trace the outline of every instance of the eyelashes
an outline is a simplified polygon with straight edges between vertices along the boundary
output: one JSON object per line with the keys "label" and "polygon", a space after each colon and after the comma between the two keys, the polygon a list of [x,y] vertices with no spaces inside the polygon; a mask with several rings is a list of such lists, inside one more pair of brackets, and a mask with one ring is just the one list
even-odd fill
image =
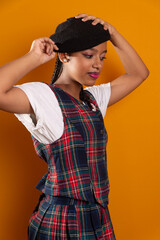
{"label": "eyelashes", "polygon": [[[85,57],[91,59],[93,55],[83,54]],[[104,61],[102,60],[106,59],[106,57],[102,57],[101,60]]]}

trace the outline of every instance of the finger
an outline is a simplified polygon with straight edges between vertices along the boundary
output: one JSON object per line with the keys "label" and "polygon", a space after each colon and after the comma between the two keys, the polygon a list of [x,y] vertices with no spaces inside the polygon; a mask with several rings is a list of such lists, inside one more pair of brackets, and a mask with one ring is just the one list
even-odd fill
{"label": "finger", "polygon": [[54,44],[56,43],[51,39],[47,37],[43,37],[39,39],[43,42]]}
{"label": "finger", "polygon": [[58,46],[54,43],[54,44],[49,45],[51,46],[51,50],[55,50],[53,49],[59,50]]}
{"label": "finger", "polygon": [[99,23],[103,25],[104,23],[104,21],[98,18],[97,18],[92,22],[93,25],[97,25],[95,24]]}
{"label": "finger", "polygon": [[101,19],[97,18],[91,23],[94,25],[98,24],[96,23],[101,23]]}
{"label": "finger", "polygon": [[88,14],[83,13],[81,14],[79,14],[74,17],[77,18],[88,16],[86,15]]}
{"label": "finger", "polygon": [[51,40],[52,41],[50,38],[46,37],[42,37],[38,39],[42,41],[44,42],[47,42]]}
{"label": "finger", "polygon": [[47,53],[52,54],[54,50],[59,50],[59,49],[55,44],[53,45],[49,45],[47,49]]}
{"label": "finger", "polygon": [[59,50],[59,48],[55,45],[56,50]]}
{"label": "finger", "polygon": [[53,48],[51,44],[47,43],[45,43],[45,52],[50,55],[52,51],[52,47]]}
{"label": "finger", "polygon": [[108,27],[105,23],[104,28],[105,31],[106,29],[107,31]]}
{"label": "finger", "polygon": [[56,44],[52,44],[52,49],[54,49],[58,50],[59,49],[57,45]]}
{"label": "finger", "polygon": [[82,17],[82,21],[93,20],[97,19],[95,18],[97,17],[89,15],[87,16],[83,18]]}
{"label": "finger", "polygon": [[49,54],[50,46],[47,42],[45,45],[45,51],[48,55]]}

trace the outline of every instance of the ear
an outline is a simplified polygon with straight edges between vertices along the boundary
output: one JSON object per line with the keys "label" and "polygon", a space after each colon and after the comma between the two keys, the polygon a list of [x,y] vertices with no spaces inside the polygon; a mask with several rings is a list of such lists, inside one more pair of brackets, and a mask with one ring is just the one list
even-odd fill
{"label": "ear", "polygon": [[58,52],[58,54],[59,58],[62,63],[64,62],[64,59],[68,59],[68,53],[62,53]]}
{"label": "ear", "polygon": [[59,53],[58,51],[58,56],[61,62],[63,63],[63,60],[65,56],[64,53]]}

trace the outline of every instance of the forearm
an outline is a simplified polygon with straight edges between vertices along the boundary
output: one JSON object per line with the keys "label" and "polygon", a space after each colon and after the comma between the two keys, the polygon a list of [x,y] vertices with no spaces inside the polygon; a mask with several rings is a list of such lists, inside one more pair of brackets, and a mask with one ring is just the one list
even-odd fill
{"label": "forearm", "polygon": [[117,53],[118,54],[121,61],[127,74],[141,78],[142,80],[146,79],[149,74],[149,70],[148,69],[138,54],[135,50],[123,36],[115,29],[111,35],[111,39],[110,40]]}
{"label": "forearm", "polygon": [[31,53],[33,52],[29,52],[23,56],[8,63],[0,67],[0,92],[2,93],[6,93],[11,88],[23,77],[28,73],[40,65],[40,62],[38,58],[38,55]]}

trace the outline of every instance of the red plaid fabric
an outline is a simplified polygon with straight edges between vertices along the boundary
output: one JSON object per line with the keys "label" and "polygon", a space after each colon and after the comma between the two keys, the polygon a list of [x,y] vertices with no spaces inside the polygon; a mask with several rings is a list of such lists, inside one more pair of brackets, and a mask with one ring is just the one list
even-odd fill
{"label": "red plaid fabric", "polygon": [[[106,146],[108,139],[107,132],[104,125],[103,118],[96,102],[92,94],[88,91],[84,90],[86,94],[90,97],[91,102],[95,108],[93,112],[87,104],[84,105],[60,88],[54,85],[49,86],[57,98],[63,114],[64,126],[64,131],[61,137],[51,144],[42,144],[32,136],[33,142],[38,156],[48,163],[48,173],[46,173],[36,187],[47,197],[42,200],[37,210],[32,215],[30,220],[29,231],[30,240],[36,239],[37,233],[39,234],[39,239],[67,239],[92,239],[106,239],[113,240],[115,237],[108,209],[108,196],[110,188],[107,170],[107,163]],[[57,197],[62,200],[68,198],[77,203],[73,209],[66,205],[53,203]],[[87,225],[86,229],[81,226],[82,223]],[[92,218],[92,227],[90,227],[91,223],[90,218]],[[75,219],[70,218],[70,214]],[[79,224],[77,221],[79,215]],[[52,224],[57,221],[61,221],[54,224]],[[75,232],[75,223],[77,232]],[[70,209],[75,210],[70,212]],[[88,210],[90,215],[87,215]],[[86,218],[88,219],[86,223]]]}
{"label": "red plaid fabric", "polygon": [[37,206],[30,219],[29,232],[29,240],[64,240],[68,239],[73,240],[83,240],[81,239],[90,240],[116,240],[109,212],[108,207],[104,208],[99,204],[95,203],[89,203],[89,202],[66,197],[55,196],[51,196],[43,194],[40,196],[40,200]]}

